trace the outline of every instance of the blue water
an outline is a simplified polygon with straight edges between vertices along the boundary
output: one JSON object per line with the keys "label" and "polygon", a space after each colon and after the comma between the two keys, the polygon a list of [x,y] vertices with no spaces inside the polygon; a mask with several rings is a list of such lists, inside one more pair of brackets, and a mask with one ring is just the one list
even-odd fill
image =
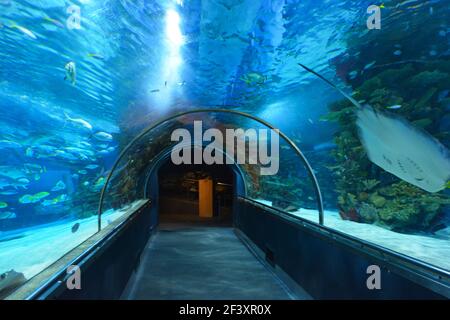
{"label": "blue water", "polygon": [[[428,206],[439,205],[429,221],[404,224],[387,220],[372,221],[361,214],[361,207],[368,204],[364,193],[378,193],[400,181],[372,165],[367,171],[355,171],[355,180],[376,179],[379,184],[368,192],[358,192],[355,208],[339,204],[339,196],[356,193],[338,171],[349,164],[336,155],[341,149],[335,138],[349,130],[341,123],[323,119],[343,97],[324,82],[299,67],[299,62],[322,74],[345,91],[381,108],[393,106],[390,110],[411,121],[415,121],[448,148],[450,144],[450,24],[450,1],[385,1],[381,13],[381,30],[367,30],[368,8],[374,1],[258,0],[107,0],[103,1],[31,0],[0,0],[0,237],[23,232],[38,234],[40,229],[55,225],[71,227],[79,219],[89,219],[96,214],[99,194],[105,179],[119,153],[134,136],[151,123],[171,114],[204,106],[220,106],[248,112],[270,122],[285,132],[305,153],[312,164],[322,186],[326,208],[348,219],[395,233],[439,239],[438,247],[449,245],[449,192],[444,190],[428,202]],[[278,178],[249,195],[283,209],[291,205],[315,209],[311,187],[297,178],[307,176],[297,163],[295,153],[287,147],[282,154],[281,170]],[[116,209],[141,197],[126,186],[136,184],[137,171],[127,168],[131,160],[127,158],[122,163],[125,173],[114,182],[122,196],[120,202],[111,198],[106,209]],[[64,68],[70,61],[76,64],[76,82],[72,84]],[[80,26],[76,28],[67,8],[80,9]],[[385,73],[382,83],[373,80],[383,72],[405,73],[400,79]],[[427,262],[448,267],[448,261],[437,255]],[[371,166],[363,153],[360,158],[348,158],[364,167]],[[94,228],[82,236],[72,233],[77,244],[95,232]],[[0,273],[15,267],[0,261]],[[28,276],[40,271],[39,263],[35,263]],[[428,94],[432,94],[418,110],[419,100]],[[152,143],[163,134],[162,130],[148,139]],[[410,80],[426,71],[429,78]],[[292,193],[288,193],[281,183],[291,184]],[[364,96],[364,89],[370,86],[371,95]],[[417,198],[430,196],[419,191]],[[416,257],[426,261],[426,253]],[[223,123],[234,118],[219,118]],[[41,269],[53,261],[44,261]],[[68,251],[74,244],[67,244]]]}

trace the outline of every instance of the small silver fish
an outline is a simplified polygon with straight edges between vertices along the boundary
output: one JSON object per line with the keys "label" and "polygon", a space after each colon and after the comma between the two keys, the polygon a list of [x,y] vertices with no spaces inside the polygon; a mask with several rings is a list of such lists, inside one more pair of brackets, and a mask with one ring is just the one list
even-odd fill
{"label": "small silver fish", "polygon": [[8,190],[6,191],[1,191],[0,194],[1,195],[7,196],[14,195],[18,194],[18,191],[16,190]]}
{"label": "small silver fish", "polygon": [[351,71],[348,75],[351,80],[355,79],[358,75],[358,71]]}
{"label": "small silver fish", "polygon": [[44,19],[45,21],[55,25],[60,28],[63,29],[65,28],[64,24],[57,20],[49,17],[44,17]]}
{"label": "small silver fish", "polygon": [[111,134],[104,132],[98,132],[93,135],[97,140],[105,142],[109,142],[113,140],[113,138]]}
{"label": "small silver fish", "polygon": [[386,107],[388,109],[394,110],[399,109],[403,106],[401,105],[394,105]]}
{"label": "small silver fish", "polygon": [[35,40],[37,39],[37,36],[30,30],[24,27],[22,27],[14,23],[10,26],[12,29],[16,29],[22,32],[22,33]]}
{"label": "small silver fish", "polygon": [[[64,114],[67,122],[68,121],[69,121],[88,130],[92,130],[93,128],[91,124],[85,120],[80,118],[71,118],[65,111]],[[76,79],[76,74],[74,74],[75,79],[74,82]],[[66,80],[67,78],[67,74],[65,79]]]}
{"label": "small silver fish", "polygon": [[66,75],[64,79],[65,80],[70,80],[73,86],[76,82],[76,66],[75,62],[71,61],[65,65]]}
{"label": "small silver fish", "polygon": [[103,55],[95,53],[89,53],[87,56],[91,58],[93,58],[99,60],[103,60],[105,59]]}
{"label": "small silver fish", "polygon": [[374,61],[370,63],[366,65],[365,65],[363,69],[366,70],[370,68],[377,63],[375,62],[377,61]]}
{"label": "small silver fish", "polygon": [[22,145],[16,142],[7,140],[0,140],[0,148],[11,149],[18,149],[22,148]]}
{"label": "small silver fish", "polygon": [[53,192],[55,192],[60,191],[66,189],[66,186],[64,182],[60,180],[60,181],[57,182],[55,186],[50,190]]}

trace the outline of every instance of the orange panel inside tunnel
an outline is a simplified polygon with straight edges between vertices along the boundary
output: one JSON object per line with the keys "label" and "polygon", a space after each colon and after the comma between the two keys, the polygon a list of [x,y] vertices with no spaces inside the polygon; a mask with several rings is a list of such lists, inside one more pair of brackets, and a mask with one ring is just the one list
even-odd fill
{"label": "orange panel inside tunnel", "polygon": [[199,216],[205,218],[212,218],[213,216],[213,180],[211,179],[201,179],[197,182],[199,183]]}

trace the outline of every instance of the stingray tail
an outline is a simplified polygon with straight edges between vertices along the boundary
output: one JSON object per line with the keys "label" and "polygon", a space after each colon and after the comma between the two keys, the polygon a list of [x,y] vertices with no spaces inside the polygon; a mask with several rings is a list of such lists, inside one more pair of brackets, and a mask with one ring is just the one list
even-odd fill
{"label": "stingray tail", "polygon": [[67,125],[67,122],[71,119],[65,111],[64,112],[65,119],[63,129],[65,129]]}
{"label": "stingray tail", "polygon": [[315,71],[300,63],[298,63],[299,65],[307,71],[313,74],[325,82],[329,85],[336,90],[347,99],[354,105],[358,108],[362,109],[364,107],[352,97],[346,93],[329,80]]}
{"label": "stingray tail", "polygon": [[64,123],[62,130],[63,128],[64,130],[67,124],[67,115],[68,114],[64,113],[66,117]]}

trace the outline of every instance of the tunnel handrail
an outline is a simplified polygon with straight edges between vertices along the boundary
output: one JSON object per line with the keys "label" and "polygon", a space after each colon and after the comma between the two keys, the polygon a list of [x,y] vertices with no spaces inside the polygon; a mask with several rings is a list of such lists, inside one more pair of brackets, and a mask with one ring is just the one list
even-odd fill
{"label": "tunnel handrail", "polygon": [[271,129],[276,131],[294,150],[300,158],[303,164],[306,168],[309,176],[312,181],[316,197],[319,213],[319,224],[323,226],[324,220],[324,209],[322,196],[318,182],[318,181],[311,166],[305,156],[296,144],[281,131],[266,121],[256,116],[244,112],[231,109],[215,108],[203,108],[201,109],[197,109],[181,112],[165,118],[155,123],[150,125],[146,128],[126,145],[124,149],[120,153],[113,165],[107,177],[101,192],[98,209],[98,231],[101,231],[101,217],[103,209],[103,204],[106,190],[113,175],[120,162],[123,158],[134,145],[137,142],[152,130],[167,122],[185,115],[200,113],[225,113],[237,115],[256,121]]}

